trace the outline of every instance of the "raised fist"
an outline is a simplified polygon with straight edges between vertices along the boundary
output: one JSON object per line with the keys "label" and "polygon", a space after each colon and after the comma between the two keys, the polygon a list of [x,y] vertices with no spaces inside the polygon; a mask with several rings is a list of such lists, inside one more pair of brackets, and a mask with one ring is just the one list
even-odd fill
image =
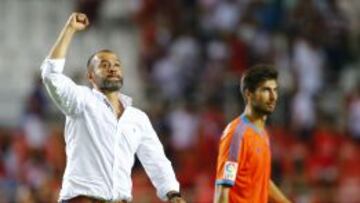
{"label": "raised fist", "polygon": [[87,16],[85,14],[81,13],[72,13],[69,18],[67,22],[67,26],[75,30],[75,31],[79,31],[83,30],[89,25],[89,21]]}

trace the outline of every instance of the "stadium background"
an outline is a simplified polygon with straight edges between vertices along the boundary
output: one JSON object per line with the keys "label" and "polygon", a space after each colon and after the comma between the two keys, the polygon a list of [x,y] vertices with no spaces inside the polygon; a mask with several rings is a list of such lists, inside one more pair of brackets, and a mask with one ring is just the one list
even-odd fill
{"label": "stadium background", "polygon": [[[63,116],[52,104],[39,80],[39,66],[51,47],[71,11],[81,11],[87,13],[91,20],[91,28],[75,37],[69,52],[65,73],[81,84],[86,84],[85,69],[86,60],[96,49],[109,48],[120,54],[125,66],[125,83],[124,92],[133,97],[136,105],[146,110],[175,168],[185,199],[194,203],[207,203],[212,201],[217,148],[217,142],[226,123],[241,113],[243,106],[238,85],[240,74],[250,66],[257,63],[270,63],[275,65],[280,73],[280,94],[279,105],[268,123],[272,141],[273,160],[272,171],[274,180],[293,201],[299,203],[360,203],[360,147],[360,1],[354,0],[130,0],[0,0],[0,203],[47,203],[56,201],[65,164],[63,133]],[[155,192],[141,166],[137,162],[133,175],[134,186],[133,191],[135,203],[149,203],[158,202]]]}

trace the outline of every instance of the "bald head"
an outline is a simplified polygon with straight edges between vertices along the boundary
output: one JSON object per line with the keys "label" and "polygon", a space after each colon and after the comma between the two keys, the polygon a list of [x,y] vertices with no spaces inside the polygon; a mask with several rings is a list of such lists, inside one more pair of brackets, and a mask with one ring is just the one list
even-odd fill
{"label": "bald head", "polygon": [[98,89],[105,92],[118,91],[122,87],[123,81],[123,74],[122,65],[117,55],[113,52],[109,50],[100,50],[92,55],[88,60],[87,64],[88,74],[88,78],[91,84]]}
{"label": "bald head", "polygon": [[98,51],[91,55],[88,60],[87,62],[87,66],[88,70],[90,70],[95,66],[93,66],[94,64],[93,63],[95,58],[96,58],[100,55],[104,54],[108,54],[116,56],[117,59],[117,55],[112,51],[107,49],[103,49],[103,50]]}

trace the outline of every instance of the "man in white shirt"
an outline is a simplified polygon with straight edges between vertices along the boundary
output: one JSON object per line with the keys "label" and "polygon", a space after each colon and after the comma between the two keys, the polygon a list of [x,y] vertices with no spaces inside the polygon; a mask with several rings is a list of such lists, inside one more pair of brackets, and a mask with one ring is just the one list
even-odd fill
{"label": "man in white shirt", "polygon": [[134,155],[136,154],[157,190],[157,194],[162,200],[174,203],[185,203],[179,192],[179,185],[170,162],[166,157],[162,146],[146,114],[140,110],[131,106],[131,99],[119,92],[123,82],[122,65],[117,55],[109,50],[102,50],[91,56],[88,62],[88,78],[94,89],[83,86],[76,85],[73,81],[62,73],[65,62],[65,57],[73,35],[79,31],[83,30],[90,24],[85,14],[73,13],[69,18],[48,56],[42,65],[42,78],[48,92],[55,103],[66,116],[65,135],[67,161],[59,201],[64,203],[127,202],[132,201],[131,190],[132,186],[131,175],[131,170],[134,163]]}

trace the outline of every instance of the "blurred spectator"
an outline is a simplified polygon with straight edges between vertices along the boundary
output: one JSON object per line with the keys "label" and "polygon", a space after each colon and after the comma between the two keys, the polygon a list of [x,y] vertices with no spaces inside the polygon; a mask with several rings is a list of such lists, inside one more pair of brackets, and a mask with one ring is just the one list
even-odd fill
{"label": "blurred spectator", "polygon": [[293,97],[291,113],[292,117],[291,119],[292,121],[292,127],[295,132],[301,137],[305,139],[307,139],[311,136],[311,132],[315,126],[316,119],[316,112],[315,103],[312,97],[304,92],[299,92]]}
{"label": "blurred spectator", "polygon": [[294,48],[294,57],[293,61],[294,71],[296,76],[296,80],[298,85],[298,91],[310,97],[314,97],[323,86],[323,79],[324,59],[324,55],[323,51],[317,42],[312,41],[305,39],[299,38],[295,41]]}
{"label": "blurred spectator", "polygon": [[25,112],[22,121],[22,125],[27,142],[29,146],[33,149],[40,149],[44,146],[46,139],[47,134],[47,130],[45,122],[46,115],[45,115],[48,110],[48,102],[40,76],[37,76],[34,84],[35,84],[25,104]]}
{"label": "blurred spectator", "polygon": [[234,32],[239,22],[241,13],[241,8],[243,7],[240,7],[238,1],[234,0],[225,0],[221,1],[218,1],[216,6],[214,8],[211,21],[212,21],[214,29],[220,32]]}
{"label": "blurred spectator", "polygon": [[182,77],[180,64],[179,64],[174,55],[172,55],[166,54],[165,56],[155,63],[152,74],[152,78],[157,88],[159,88],[161,92],[160,94],[163,98],[167,98],[174,101],[179,98],[181,97],[184,92],[184,87],[185,85]]}
{"label": "blurred spectator", "polygon": [[171,133],[171,137],[173,149],[178,150],[176,151],[182,152],[194,149],[197,144],[198,140],[198,127],[199,119],[197,113],[193,104],[189,103],[179,104],[169,115],[169,120]]}
{"label": "blurred spectator", "polygon": [[339,168],[339,179],[338,190],[336,194],[337,196],[336,200],[342,203],[352,203],[359,202],[360,200],[359,187],[360,189],[360,162],[358,154],[360,153],[360,149],[358,143],[355,143],[348,139],[344,141],[344,142],[339,149],[339,164],[338,162]]}
{"label": "blurred spectator", "polygon": [[[210,99],[204,103],[202,107],[201,106],[201,111],[199,115],[199,124],[198,122],[199,129],[198,136],[197,153],[199,161],[199,165],[202,171],[210,171],[216,168],[216,160],[218,148],[218,141],[220,137],[225,126],[225,118],[220,105],[222,105],[215,99]],[[205,159],[201,158],[205,155],[208,157]]]}

